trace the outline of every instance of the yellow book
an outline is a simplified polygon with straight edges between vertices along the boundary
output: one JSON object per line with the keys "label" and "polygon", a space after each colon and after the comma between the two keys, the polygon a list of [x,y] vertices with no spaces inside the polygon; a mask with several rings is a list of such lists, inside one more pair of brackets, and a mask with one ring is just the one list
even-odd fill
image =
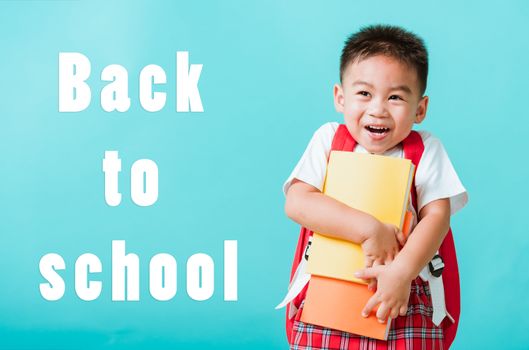
{"label": "yellow book", "polygon": [[[406,215],[410,189],[413,177],[414,166],[410,160],[406,159],[352,152],[332,151],[329,159],[323,193],[351,207],[370,214],[382,222],[393,224],[402,230]],[[307,270],[309,274],[362,283],[365,281],[355,278],[353,273],[365,267],[364,255],[360,246],[361,245],[315,233],[310,249]]]}

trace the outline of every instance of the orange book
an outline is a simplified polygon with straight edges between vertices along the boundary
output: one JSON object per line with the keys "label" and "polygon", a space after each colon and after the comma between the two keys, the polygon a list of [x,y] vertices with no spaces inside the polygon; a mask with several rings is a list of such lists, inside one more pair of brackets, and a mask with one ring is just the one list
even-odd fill
{"label": "orange book", "polygon": [[362,310],[373,293],[367,289],[367,285],[341,280],[316,276],[312,275],[310,280],[301,317],[301,321],[307,323],[348,332],[386,341],[391,323],[389,317],[386,323],[379,323],[374,311],[365,319],[361,314]]}

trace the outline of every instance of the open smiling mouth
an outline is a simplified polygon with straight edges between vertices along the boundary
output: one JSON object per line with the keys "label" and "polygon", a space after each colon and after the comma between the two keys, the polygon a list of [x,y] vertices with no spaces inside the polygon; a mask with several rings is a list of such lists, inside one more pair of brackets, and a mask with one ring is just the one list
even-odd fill
{"label": "open smiling mouth", "polygon": [[388,132],[389,132],[390,129],[386,127],[378,126],[371,126],[369,125],[365,127],[365,129],[372,133],[379,134],[384,134]]}

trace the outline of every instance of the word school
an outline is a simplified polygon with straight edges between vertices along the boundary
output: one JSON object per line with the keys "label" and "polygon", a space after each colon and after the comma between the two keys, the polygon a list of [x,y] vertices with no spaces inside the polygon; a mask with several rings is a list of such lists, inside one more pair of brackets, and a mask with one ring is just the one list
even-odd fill
{"label": "word school", "polygon": [[[77,52],[60,52],[59,57],[59,112],[80,112],[84,110],[90,105],[92,95],[90,87],[86,81],[91,75],[91,63],[87,56]],[[189,53],[185,50],[176,54],[176,112],[200,112],[204,111],[198,88],[198,84],[203,64],[189,64]],[[118,64],[112,64],[105,67],[101,72],[100,79],[109,83],[101,89],[100,98],[101,107],[107,112],[126,112],[130,108],[131,102],[129,97],[128,74],[127,69]],[[165,92],[153,92],[153,85],[161,85],[167,82],[166,74],[163,68],[157,65],[151,64],[144,67],[139,74],[139,98],[142,108],[149,112],[157,112],[164,108],[167,96]]]}
{"label": "word school", "polygon": [[[140,280],[138,255],[131,253],[126,254],[125,240],[112,240],[111,276],[112,284],[112,301],[140,301],[139,285]],[[209,255],[202,253],[197,253],[188,258],[186,266],[186,288],[188,296],[193,300],[202,301],[209,299],[213,295],[214,289],[214,261]],[[160,301],[167,301],[172,299],[177,291],[177,261],[171,254],[159,253],[152,257],[149,264],[149,290],[152,297]],[[77,257],[75,264],[75,292],[80,299],[87,301],[93,301],[100,296],[102,288],[102,281],[90,278],[88,274],[102,273],[102,261],[95,255],[88,252]],[[54,253],[48,253],[41,258],[39,265],[40,273],[47,282],[41,283],[39,287],[41,296],[48,301],[57,301],[63,297],[65,290],[65,281],[57,271],[66,270],[66,264],[61,255]],[[238,296],[237,285],[237,240],[224,240],[224,301],[237,301]]]}

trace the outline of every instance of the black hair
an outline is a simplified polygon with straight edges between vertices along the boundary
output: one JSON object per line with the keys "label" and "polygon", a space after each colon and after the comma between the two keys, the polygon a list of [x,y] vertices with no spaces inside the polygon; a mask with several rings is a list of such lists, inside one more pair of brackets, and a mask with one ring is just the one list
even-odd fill
{"label": "black hair", "polygon": [[372,25],[362,28],[347,39],[343,48],[340,60],[340,81],[342,80],[344,72],[349,64],[377,55],[383,55],[395,58],[406,64],[416,70],[420,86],[420,90],[421,96],[425,92],[427,83],[428,67],[428,54],[423,40],[415,34],[400,27],[389,25]]}

